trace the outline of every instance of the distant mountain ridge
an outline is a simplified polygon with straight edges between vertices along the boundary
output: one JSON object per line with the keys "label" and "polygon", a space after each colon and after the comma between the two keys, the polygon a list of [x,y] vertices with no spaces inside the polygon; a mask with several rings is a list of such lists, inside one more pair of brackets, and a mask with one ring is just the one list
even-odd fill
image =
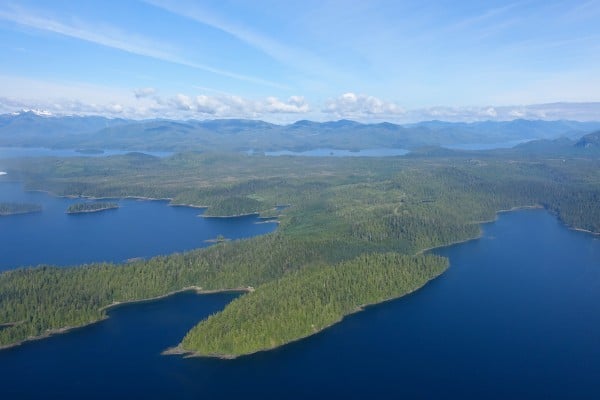
{"label": "distant mountain ridge", "polygon": [[98,116],[49,116],[38,112],[28,111],[22,113],[0,115],[0,146],[18,146],[62,148],[99,148],[106,149],[179,151],[194,150],[241,151],[251,150],[262,151],[287,150],[298,151],[325,148],[356,150],[372,148],[399,148],[412,149],[424,146],[449,146],[468,143],[498,143],[518,140],[553,139],[564,137],[575,139],[592,132],[600,130],[600,122],[554,121],[533,120],[489,121],[466,123],[431,121],[400,125],[387,122],[370,124],[347,120],[320,122],[301,120],[284,126],[258,120],[233,119],[195,120],[176,121],[163,119],[143,120],[112,119]]}
{"label": "distant mountain ridge", "polygon": [[591,147],[596,148],[600,148],[600,131],[596,131],[589,134],[585,135],[579,139],[575,145],[575,146],[583,148],[589,148]]}

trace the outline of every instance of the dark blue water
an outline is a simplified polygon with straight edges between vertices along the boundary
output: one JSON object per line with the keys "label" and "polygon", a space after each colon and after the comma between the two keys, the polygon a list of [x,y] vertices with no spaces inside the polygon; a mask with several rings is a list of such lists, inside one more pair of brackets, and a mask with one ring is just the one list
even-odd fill
{"label": "dark blue water", "polygon": [[0,182],[0,202],[24,202],[41,204],[44,211],[37,213],[0,217],[0,271],[21,266],[35,265],[44,263],[64,266],[96,261],[109,261],[120,262],[137,257],[146,257],[183,251],[209,245],[206,241],[222,235],[226,238],[237,239],[272,232],[276,227],[276,223],[261,223],[257,216],[229,218],[203,218],[198,216],[204,211],[196,208],[168,206],[167,201],[145,201],[132,199],[116,200],[120,208],[101,212],[70,215],[65,213],[69,205],[84,200],[55,197],[41,192],[25,192],[20,184]]}
{"label": "dark blue water", "polygon": [[224,306],[233,295],[200,296],[184,294],[153,303],[121,307],[111,312],[111,319],[75,332],[0,352],[1,393],[9,398],[61,397],[66,398],[229,398],[236,396],[247,398],[484,398],[488,399],[557,398],[600,398],[600,241],[597,237],[568,230],[543,210],[529,210],[502,214],[497,222],[485,225],[482,239],[438,250],[451,259],[451,268],[443,275],[420,290],[404,298],[368,308],[319,334],[276,350],[234,360],[192,359],[158,355],[162,349],[176,343],[194,321]]}
{"label": "dark blue water", "polygon": [[[122,155],[131,152],[131,150],[114,150],[108,149],[101,152],[93,152],[79,151],[75,149],[54,149],[35,147],[0,147],[0,159],[11,158],[34,157],[104,157],[114,155]],[[142,153],[159,157],[166,157],[173,154],[172,152],[158,151],[143,151]]]}

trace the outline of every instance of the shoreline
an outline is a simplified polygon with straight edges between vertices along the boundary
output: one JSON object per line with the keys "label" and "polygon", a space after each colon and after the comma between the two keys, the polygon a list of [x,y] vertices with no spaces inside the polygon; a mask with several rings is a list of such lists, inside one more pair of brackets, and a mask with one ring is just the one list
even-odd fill
{"label": "shoreline", "polygon": [[[452,265],[448,265],[440,274],[433,277],[421,286],[397,297],[390,298],[374,303],[359,306],[351,312],[343,315],[340,319],[314,332],[304,336],[276,346],[258,350],[254,352],[240,355],[214,354],[201,354],[185,350],[178,345],[167,349],[160,354],[167,355],[180,355],[184,357],[200,357],[226,359],[232,359],[274,349],[303,339],[318,333],[340,322],[347,316],[362,311],[366,308],[400,298],[410,294],[424,287],[428,283],[442,275]],[[468,242],[482,237],[481,225],[497,221],[500,213],[506,213],[520,210],[541,209],[554,215],[564,227],[571,230],[583,232],[596,236],[600,236],[600,232],[595,232],[579,228],[572,227],[564,223],[557,215],[541,205],[529,205],[525,206],[516,206],[509,209],[497,210],[493,219],[482,221],[475,221],[471,223],[480,225],[480,232],[477,236],[419,250],[415,255],[420,255],[433,250]],[[204,289],[199,286],[190,286],[161,295],[143,299],[115,302],[99,308],[99,312],[107,311],[114,307],[123,305],[156,301],[170,296],[189,291],[193,291],[199,295],[206,294],[237,292],[243,293],[254,292],[254,288],[250,286],[244,287],[220,289]],[[19,346],[28,342],[47,338],[54,335],[65,333],[97,323],[110,317],[106,315],[97,320],[81,325],[50,329],[40,335],[31,337],[6,345],[0,345],[0,351]],[[13,326],[17,323],[8,323],[0,324],[2,328]],[[228,217],[210,217],[214,218],[230,218]]]}
{"label": "shoreline", "polygon": [[[113,308],[130,304],[150,302],[156,301],[178,294],[192,291],[199,295],[222,293],[248,293],[255,290],[252,286],[235,288],[219,289],[204,289],[198,286],[190,286],[161,295],[150,298],[118,302],[114,302],[99,309],[100,312],[108,311]],[[20,341],[5,345],[0,345],[0,351],[17,347],[27,343],[44,339],[54,336],[70,332],[79,329],[85,328],[103,321],[111,317],[109,315],[105,315],[97,320],[86,323],[82,325],[61,327],[62,328],[49,329],[40,335],[28,337]],[[2,328],[13,326],[19,323],[8,323],[0,324]]]}
{"label": "shoreline", "polygon": [[568,226],[564,224],[566,226],[570,229],[575,231],[582,232],[596,236],[600,236],[600,232],[597,232],[588,230],[581,228],[577,228]]}
{"label": "shoreline", "polygon": [[[549,213],[555,217],[561,224],[561,225],[570,230],[581,232],[595,236],[600,236],[600,232],[597,232],[575,227],[568,225],[563,221],[555,213],[541,205],[531,205],[527,206],[516,206],[509,209],[503,209],[495,212],[495,217],[489,220],[475,221],[472,223],[475,224],[482,225],[495,222],[499,218],[498,214],[522,210],[534,210],[539,209]],[[470,238],[455,241],[451,243],[442,245],[429,247],[419,251],[416,255],[422,254],[429,251],[464,243],[481,238],[483,233],[481,231],[477,236]]]}
{"label": "shoreline", "polygon": [[191,204],[173,203],[173,199],[169,199],[170,200],[170,204],[169,202],[168,206],[173,207],[184,207],[200,209],[208,209],[208,206],[203,206]]}
{"label": "shoreline", "polygon": [[110,309],[129,304],[144,303],[156,301],[178,294],[188,292],[193,292],[199,295],[222,293],[248,293],[254,291],[254,288],[250,286],[246,287],[219,289],[204,289],[199,286],[189,286],[181,289],[172,291],[165,294],[143,299],[123,301],[116,301],[99,309],[101,312],[110,310]]}
{"label": "shoreline", "polygon": [[[49,190],[39,189],[27,189],[24,183],[15,180],[16,183],[22,183],[24,192],[25,191],[45,193],[53,197],[73,199],[104,200],[131,200],[154,201],[162,201],[169,202],[166,206],[175,207],[186,207],[206,210],[210,208],[209,206],[201,205],[179,203],[175,203],[173,198],[170,197],[158,198],[142,196],[101,196],[99,197],[87,195],[59,195]],[[260,216],[260,211],[248,213],[229,215],[209,215],[199,214],[198,217],[205,218],[231,218],[253,216],[253,215]]]}
{"label": "shoreline", "polygon": [[252,216],[259,216],[261,212],[252,212],[248,213],[239,214],[227,215],[215,215],[217,216],[200,214],[199,217],[204,218],[222,218],[220,219],[231,218],[245,217]]}
{"label": "shoreline", "polygon": [[204,240],[204,243],[214,244],[228,242],[232,240],[233,239],[227,238],[214,238],[212,239],[208,239]]}
{"label": "shoreline", "polygon": [[90,210],[72,211],[67,211],[64,213],[71,215],[81,214],[90,213],[94,213],[116,209],[121,208],[118,206],[114,206],[110,207],[106,207],[97,209]]}
{"label": "shoreline", "polygon": [[254,224],[272,224],[270,223],[280,224],[280,221],[278,220],[264,220],[262,221],[254,222]]}
{"label": "shoreline", "polygon": [[[361,312],[370,307],[396,300],[411,294],[423,288],[429,283],[444,274],[451,266],[448,259],[448,264],[444,270],[430,279],[421,286],[399,296],[390,298],[374,303],[361,305],[347,314],[345,314],[339,319],[309,334],[275,346],[264,348],[248,353],[236,355],[232,354],[204,354],[189,350],[184,349],[180,343],[176,346],[165,349],[161,354],[167,356],[171,355],[186,358],[211,358],[225,360],[230,360],[253,355],[261,352],[268,351],[302,340],[319,333],[341,322],[347,317],[356,313]],[[480,227],[480,233],[474,237],[455,241],[451,243],[423,249],[414,255],[420,255],[432,250],[457,245],[481,238],[483,233],[481,225],[492,223],[498,220],[499,214],[522,210],[530,210],[541,209],[552,214],[551,211],[540,205],[529,205],[525,206],[516,206],[509,209],[504,209],[496,211],[493,219],[473,222],[473,224],[478,224]],[[574,228],[567,225],[559,219],[562,225],[568,229],[583,232],[597,236],[600,236],[600,232],[595,232],[579,228]]]}
{"label": "shoreline", "polygon": [[[543,209],[550,212],[541,205],[530,205],[528,206],[516,206],[509,209],[504,209],[496,211],[494,218],[488,220],[476,221],[470,223],[479,225],[480,231],[478,235],[473,237],[454,241],[450,243],[437,246],[428,247],[417,252],[416,255],[420,255],[433,250],[456,245],[464,243],[481,238],[483,233],[481,226],[487,224],[497,221],[499,217],[498,214],[502,213],[506,213],[520,210],[537,209]],[[566,224],[562,224],[570,229]]]}
{"label": "shoreline", "polygon": [[431,282],[444,274],[449,267],[449,262],[445,269],[427,281],[422,285],[398,296],[391,297],[374,303],[364,304],[358,306],[346,314],[344,314],[337,320],[308,334],[278,345],[270,347],[262,348],[252,352],[238,355],[230,354],[203,354],[181,348],[181,342],[176,346],[165,349],[161,354],[165,356],[180,356],[184,358],[209,358],[225,360],[231,360],[256,354],[262,352],[273,350],[287,345],[296,342],[303,340],[320,333],[325,330],[341,322],[346,318],[360,312],[364,311],[369,308],[400,299],[413,293],[423,288]]}

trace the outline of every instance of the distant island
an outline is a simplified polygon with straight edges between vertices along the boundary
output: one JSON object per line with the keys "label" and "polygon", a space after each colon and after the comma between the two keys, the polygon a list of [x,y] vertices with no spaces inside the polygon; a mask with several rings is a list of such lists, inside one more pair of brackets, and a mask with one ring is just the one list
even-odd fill
{"label": "distant island", "polygon": [[80,203],[76,203],[69,206],[66,212],[68,214],[74,214],[96,212],[104,211],[106,210],[119,208],[118,204],[114,202],[95,202],[93,203],[84,202]]}
{"label": "distant island", "polygon": [[4,216],[40,212],[42,209],[41,205],[30,203],[0,203],[0,216]]}
{"label": "distant island", "polygon": [[[200,288],[204,292],[254,287],[190,329],[169,353],[199,356],[233,358],[279,347],[317,333],[369,305],[410,294],[448,269],[448,260],[425,251],[481,236],[480,222],[494,220],[498,211],[525,207],[543,207],[571,227],[600,234],[600,159],[593,135],[580,145],[574,140],[538,141],[508,149],[476,151],[424,148],[404,157],[285,157],[251,156],[237,152],[187,152],[164,158],[131,154],[91,158],[77,157],[3,160],[3,164],[29,187],[65,196],[88,196],[107,199],[138,197],[170,199],[175,203],[207,206],[204,216],[255,214],[278,217],[279,225],[275,232],[241,240],[224,241],[199,249],[116,264],[92,263],[75,268],[47,267],[17,269],[0,273],[0,323],[13,325],[0,330],[0,349],[108,318],[107,306],[156,298],[188,288]],[[80,198],[73,208],[82,212],[107,207],[101,203]],[[280,204],[293,204],[281,213]]]}

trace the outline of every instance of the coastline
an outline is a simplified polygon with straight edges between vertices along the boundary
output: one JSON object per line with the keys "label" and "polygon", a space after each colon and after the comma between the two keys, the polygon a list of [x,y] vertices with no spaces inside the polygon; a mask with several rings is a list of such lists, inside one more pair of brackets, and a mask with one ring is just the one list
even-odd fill
{"label": "coastline", "polygon": [[582,232],[596,236],[600,236],[600,232],[598,232],[587,230],[582,228],[578,228],[567,226],[570,229],[575,231]]}
{"label": "coastline", "polygon": [[[225,360],[230,360],[255,354],[260,352],[272,350],[304,339],[319,333],[328,328],[343,321],[348,316],[363,311],[369,307],[375,306],[380,304],[399,299],[425,287],[427,284],[445,273],[450,266],[449,262],[445,269],[422,285],[408,292],[396,297],[392,297],[378,302],[358,306],[357,308],[347,314],[345,314],[339,319],[309,334],[275,346],[262,348],[258,350],[248,353],[236,355],[232,354],[203,354],[191,350],[187,350],[181,347],[181,343],[174,347],[168,348],[161,353],[163,355],[170,355],[181,356],[185,358],[213,358]],[[475,221],[472,223],[480,225],[480,232],[477,236],[438,246],[429,247],[418,251],[415,255],[419,255],[429,251],[468,242],[482,237],[481,225],[497,221],[500,213],[506,213],[521,210],[527,210],[542,209],[549,213],[551,211],[540,205],[529,205],[525,206],[516,206],[509,209],[502,209],[495,212],[494,218],[482,221]],[[600,236],[600,232],[595,232],[579,228],[574,228],[567,225],[559,219],[563,226],[571,230],[579,231],[598,236]]]}
{"label": "coastline", "polygon": [[[45,193],[54,197],[73,199],[104,200],[112,200],[116,199],[121,200],[126,200],[130,199],[134,200],[151,201],[164,201],[168,202],[167,206],[176,207],[186,207],[206,210],[210,208],[210,206],[187,203],[174,203],[175,199],[170,197],[158,198],[142,196],[99,196],[101,197],[85,195],[59,195],[49,190],[39,189],[27,189],[24,183],[16,181],[18,183],[22,183],[24,192],[25,191]],[[211,215],[199,214],[198,217],[205,218],[230,218],[254,216],[260,216],[261,211],[255,211],[255,212],[227,215]],[[284,207],[288,207],[291,205],[284,205]],[[268,219],[272,217],[264,217]]]}
{"label": "coastline", "polygon": [[200,214],[199,217],[204,218],[210,219],[211,218],[219,218],[223,219],[228,218],[236,218],[241,217],[256,216],[260,215],[260,212],[252,212],[248,213],[239,214],[227,215],[215,215],[217,216]]}
{"label": "coastline", "polygon": [[[219,289],[204,289],[198,286],[190,286],[161,295],[143,299],[115,302],[100,308],[98,312],[104,312],[116,307],[131,304],[157,301],[180,293],[192,291],[199,295],[207,294],[226,293],[246,293],[254,291],[254,288],[250,286],[246,287]],[[52,336],[70,332],[74,330],[81,329],[103,321],[111,317],[108,315],[104,315],[98,319],[81,325],[61,327],[62,328],[49,329],[41,335],[29,337],[20,341],[5,345],[0,345],[0,351],[14,348],[27,343],[48,338]],[[0,324],[0,327],[10,327],[19,323],[8,323]]]}
{"label": "coastline", "polygon": [[[340,322],[347,316],[362,311],[366,308],[403,297],[420,289],[430,282],[443,274],[450,267],[449,263],[444,270],[426,282],[421,286],[399,296],[390,298],[374,303],[359,306],[354,310],[347,314],[342,315],[340,319],[309,334],[279,345],[258,350],[254,352],[240,355],[216,354],[201,354],[181,348],[180,344],[174,347],[166,349],[162,354],[167,355],[181,355],[185,357],[204,357],[226,359],[231,359],[277,348],[303,339],[318,333]],[[206,294],[236,292],[251,292],[255,290],[252,286],[244,287],[206,290],[199,286],[191,286],[172,291],[165,294],[149,298],[116,302],[99,308],[99,312],[103,312],[115,307],[123,305],[156,301],[182,292],[193,291],[199,294]],[[47,338],[54,335],[65,333],[97,323],[109,318],[107,314],[98,319],[82,325],[50,329],[40,335],[31,337],[6,345],[0,345],[0,350],[16,347],[28,342]],[[562,221],[551,211],[540,205],[530,205],[526,206],[516,206],[509,209],[496,210],[494,218],[488,220],[471,222],[480,225],[494,222],[499,218],[498,214],[520,210],[533,209],[542,209],[556,216],[563,226],[571,230],[583,232],[596,236],[600,236],[600,232],[595,232],[569,226]],[[418,251],[415,255],[419,255],[432,250],[451,246],[480,238],[482,234],[481,228],[480,233],[473,237],[455,241],[451,243],[426,248]],[[9,322],[0,324],[2,328],[18,324]],[[214,218],[229,218],[227,217],[210,217]],[[259,213],[251,213],[255,215]]]}
{"label": "coastline", "polygon": [[228,242],[232,240],[233,239],[227,238],[215,238],[211,239],[208,239],[204,240],[204,243],[210,243],[214,244]]}
{"label": "coastline", "polygon": [[110,310],[119,306],[131,304],[152,302],[166,298],[180,293],[189,292],[194,292],[199,295],[222,293],[241,293],[243,292],[248,293],[254,291],[254,288],[250,286],[246,287],[219,289],[204,289],[199,286],[191,286],[172,291],[165,294],[143,299],[123,301],[116,301],[99,309],[101,312]]}
{"label": "coastline", "polygon": [[[206,209],[209,207],[207,206],[203,206],[191,204],[173,203],[173,199],[169,199],[170,203],[169,202],[168,206],[175,207],[185,207],[201,209]],[[149,199],[144,199],[147,200],[151,200]]]}
{"label": "coastline", "polygon": [[546,209],[540,205],[531,205],[527,206],[516,206],[509,209],[504,209],[495,211],[495,217],[488,220],[474,221],[471,223],[479,225],[480,230],[479,234],[473,237],[468,238],[454,241],[450,243],[437,246],[428,247],[417,252],[416,255],[424,254],[426,252],[463,243],[478,239],[482,237],[482,233],[481,225],[492,223],[498,220],[499,216],[497,215],[501,213],[506,213],[520,210],[533,209]]}
{"label": "coastline", "polygon": [[96,209],[89,210],[73,211],[67,211],[64,213],[71,215],[81,214],[90,213],[95,213],[109,210],[121,208],[118,206],[113,206],[111,207],[107,207]]}
{"label": "coastline", "polygon": [[167,355],[181,356],[184,358],[212,358],[226,360],[232,360],[241,357],[250,356],[258,353],[275,349],[296,342],[300,341],[315,335],[341,322],[347,317],[360,312],[364,311],[368,308],[403,298],[423,288],[428,284],[442,275],[449,267],[449,263],[440,273],[432,277],[421,285],[405,293],[372,303],[364,304],[358,306],[346,314],[343,314],[338,320],[334,321],[327,325],[315,330],[308,334],[289,341],[275,346],[262,348],[252,352],[238,355],[230,354],[204,354],[184,349],[180,343],[176,346],[165,349],[160,355]]}

